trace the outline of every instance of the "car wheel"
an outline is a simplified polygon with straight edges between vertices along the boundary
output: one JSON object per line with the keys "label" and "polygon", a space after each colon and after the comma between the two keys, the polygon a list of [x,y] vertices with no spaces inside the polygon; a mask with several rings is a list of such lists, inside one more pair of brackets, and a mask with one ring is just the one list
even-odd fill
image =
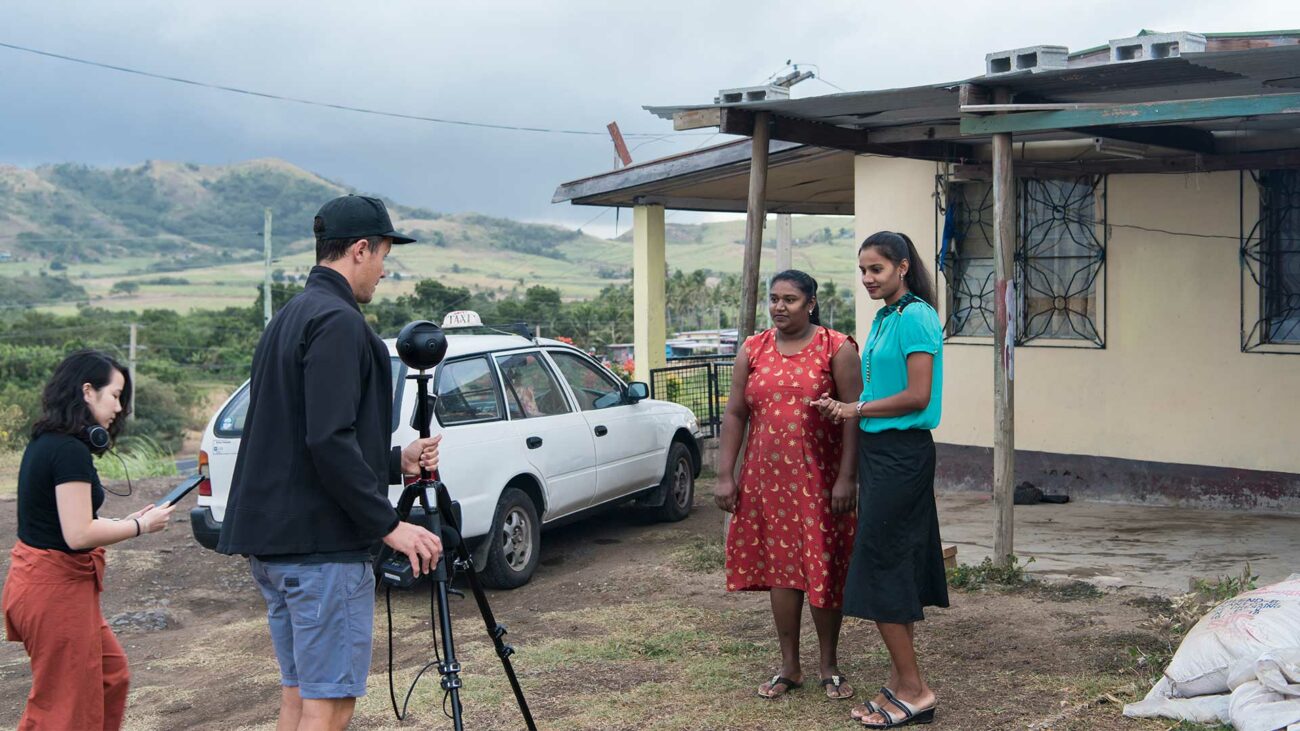
{"label": "car wheel", "polygon": [[663,505],[654,509],[654,516],[663,522],[675,522],[683,520],[690,514],[694,499],[694,467],[690,452],[686,446],[679,442],[673,442],[669,450],[665,473],[660,486],[666,491]]}
{"label": "car wheel", "polygon": [[486,538],[488,542],[486,565],[481,575],[485,584],[493,588],[512,589],[521,586],[529,581],[538,563],[540,544],[540,522],[535,504],[528,495],[516,488],[505,488],[498,503],[491,528]]}

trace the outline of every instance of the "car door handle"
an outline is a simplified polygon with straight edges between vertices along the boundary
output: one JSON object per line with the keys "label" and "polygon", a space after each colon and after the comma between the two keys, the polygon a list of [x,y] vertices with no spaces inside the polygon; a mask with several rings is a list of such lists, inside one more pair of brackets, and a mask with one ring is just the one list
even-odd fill
{"label": "car door handle", "polygon": [[536,449],[542,446],[543,442],[542,438],[535,436],[531,436],[526,439],[526,444],[529,449]]}
{"label": "car door handle", "polygon": [[607,427],[603,425],[599,425],[594,428],[594,432],[597,437],[601,437],[607,435],[608,431]]}

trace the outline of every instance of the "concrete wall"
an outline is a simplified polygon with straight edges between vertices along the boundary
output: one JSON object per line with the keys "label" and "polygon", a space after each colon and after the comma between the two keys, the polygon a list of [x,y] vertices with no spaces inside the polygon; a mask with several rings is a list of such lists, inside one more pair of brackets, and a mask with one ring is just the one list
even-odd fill
{"label": "concrete wall", "polygon": [[[1016,350],[1016,447],[1041,452],[1300,474],[1300,355],[1242,353],[1240,349],[1239,174],[1230,172],[1194,175],[1115,175],[1108,178],[1110,236],[1108,245],[1106,349],[1063,349],[1023,346]],[[908,232],[932,265],[935,239],[934,164],[863,156],[856,160],[857,231],[859,239],[881,228]],[[949,343],[945,350],[944,415],[936,439],[952,445],[992,446],[992,347]],[[857,291],[859,339],[864,340],[875,309],[859,286]],[[1221,239],[1196,238],[1123,228],[1116,224],[1227,236]],[[1246,185],[1246,211],[1258,210],[1252,186]]]}

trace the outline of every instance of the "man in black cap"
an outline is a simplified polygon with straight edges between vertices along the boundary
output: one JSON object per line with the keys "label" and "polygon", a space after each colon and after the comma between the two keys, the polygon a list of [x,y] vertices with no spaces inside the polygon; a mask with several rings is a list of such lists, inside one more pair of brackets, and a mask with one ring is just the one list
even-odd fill
{"label": "man in black cap", "polygon": [[248,555],[254,579],[266,600],[272,639],[281,670],[282,690],[278,730],[344,729],[351,720],[356,698],[364,695],[371,657],[375,580],[369,551],[379,540],[408,557],[417,575],[430,570],[442,553],[439,537],[417,525],[400,521],[387,496],[388,485],[401,482],[401,475],[437,468],[439,436],[415,441],[404,448],[390,447],[394,387],[389,350],[366,322],[357,304],[371,302],[391,246],[415,241],[395,232],[383,201],[351,194],[325,203],[314,220],[317,260],[304,288],[271,319],[253,357],[249,404],[218,548],[222,553]]}

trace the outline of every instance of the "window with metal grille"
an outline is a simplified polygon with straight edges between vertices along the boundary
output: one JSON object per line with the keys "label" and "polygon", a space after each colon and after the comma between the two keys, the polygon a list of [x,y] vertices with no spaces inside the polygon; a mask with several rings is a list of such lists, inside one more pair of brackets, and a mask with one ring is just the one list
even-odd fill
{"label": "window with metal grille", "polygon": [[946,332],[948,336],[992,337],[994,330],[995,305],[994,300],[995,279],[992,186],[986,181],[949,182],[946,197],[937,197],[944,223],[937,268],[947,282],[945,302]]}
{"label": "window with metal grille", "polygon": [[[1017,343],[1082,347],[1104,347],[1104,289],[1106,242],[1104,178],[1090,176],[1067,180],[1022,178],[1018,182],[1018,237],[1014,255],[1014,278],[1019,317],[1016,330]],[[937,267],[945,279],[946,332],[948,337],[992,337],[996,310],[992,186],[987,180],[944,183],[945,194],[937,197],[943,222]]]}
{"label": "window with metal grille", "polygon": [[1260,341],[1265,344],[1300,344],[1300,170],[1267,170],[1260,177],[1259,275],[1260,295]]}
{"label": "window with metal grille", "polygon": [[1025,178],[1019,181],[1019,229],[1016,279],[1020,304],[1021,326],[1018,332],[1018,342],[1049,341],[1067,341],[1060,344],[1104,347],[1104,286],[1106,243],[1104,177],[1085,176],[1069,180]]}

